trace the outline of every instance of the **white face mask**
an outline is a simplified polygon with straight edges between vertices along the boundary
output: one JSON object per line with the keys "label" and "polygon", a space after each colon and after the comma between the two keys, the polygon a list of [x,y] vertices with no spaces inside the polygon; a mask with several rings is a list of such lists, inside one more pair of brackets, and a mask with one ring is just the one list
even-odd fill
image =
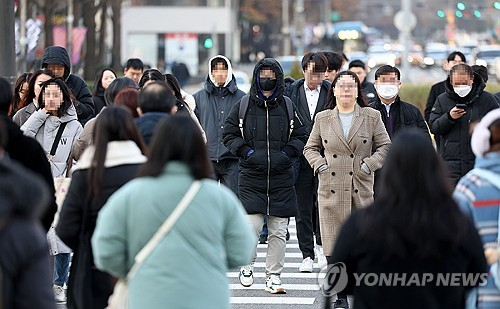
{"label": "white face mask", "polygon": [[381,85],[376,85],[376,88],[378,95],[384,99],[390,99],[394,97],[398,94],[399,90],[399,86],[398,85],[390,84],[379,84]]}
{"label": "white face mask", "polygon": [[453,87],[454,91],[458,96],[463,97],[467,96],[470,92],[472,88],[472,86],[468,85],[459,85],[461,86],[457,86]]}

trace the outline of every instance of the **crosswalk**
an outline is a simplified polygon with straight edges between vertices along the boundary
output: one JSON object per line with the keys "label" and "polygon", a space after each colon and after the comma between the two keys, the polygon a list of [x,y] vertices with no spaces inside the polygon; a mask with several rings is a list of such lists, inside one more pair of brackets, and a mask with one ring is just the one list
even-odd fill
{"label": "crosswalk", "polygon": [[229,279],[231,294],[231,307],[235,309],[263,308],[267,309],[276,308],[323,308],[324,304],[318,281],[319,270],[317,260],[314,264],[314,269],[312,273],[301,273],[297,270],[302,261],[302,254],[299,249],[296,233],[295,219],[291,218],[289,225],[290,239],[287,243],[286,248],[285,263],[281,278],[283,285],[287,291],[287,294],[277,295],[273,295],[265,291],[265,259],[267,248],[267,244],[259,244],[257,248],[257,259],[254,265],[254,284],[250,287],[243,287],[238,281],[239,269],[232,269],[227,274]]}

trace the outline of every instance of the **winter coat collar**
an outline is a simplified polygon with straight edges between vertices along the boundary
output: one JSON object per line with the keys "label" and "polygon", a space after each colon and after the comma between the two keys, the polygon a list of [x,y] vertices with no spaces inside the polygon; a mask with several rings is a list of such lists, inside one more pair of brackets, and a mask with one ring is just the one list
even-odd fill
{"label": "winter coat collar", "polygon": [[475,168],[481,168],[485,169],[490,170],[493,172],[500,174],[500,152],[489,152],[491,153],[486,153],[484,157],[476,157],[475,166]]}
{"label": "winter coat collar", "polygon": [[[147,159],[142,153],[140,149],[134,141],[128,140],[126,141],[113,141],[108,143],[107,148],[105,163],[106,168],[129,164],[140,164],[145,163]],[[92,158],[96,148],[92,145],[85,150],[80,159],[77,163],[75,170],[87,169],[91,167]]]}
{"label": "winter coat collar", "polygon": [[229,93],[233,94],[238,91],[238,87],[237,86],[235,77],[231,74],[231,79],[228,84],[222,87],[217,87],[211,79],[209,74],[205,83],[204,88],[208,93],[218,93],[216,92],[219,88],[221,90],[221,94],[223,95],[227,95],[229,91]]}

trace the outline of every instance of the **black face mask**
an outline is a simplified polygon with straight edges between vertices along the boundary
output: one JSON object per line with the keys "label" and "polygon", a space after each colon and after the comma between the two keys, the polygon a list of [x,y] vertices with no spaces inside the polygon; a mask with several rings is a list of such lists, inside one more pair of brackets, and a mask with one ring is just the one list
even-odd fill
{"label": "black face mask", "polygon": [[265,78],[259,78],[259,80],[260,88],[264,91],[270,91],[276,88],[277,80],[275,79],[271,79],[267,77]]}

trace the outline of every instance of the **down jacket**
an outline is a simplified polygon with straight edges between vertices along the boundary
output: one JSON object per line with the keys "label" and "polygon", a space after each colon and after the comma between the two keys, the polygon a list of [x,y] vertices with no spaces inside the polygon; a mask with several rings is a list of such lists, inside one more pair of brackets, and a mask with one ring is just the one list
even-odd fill
{"label": "down jacket", "polygon": [[66,176],[68,159],[70,154],[73,142],[77,139],[83,129],[81,125],[77,120],[75,108],[71,106],[66,113],[60,117],[50,115],[46,113],[41,109],[33,113],[31,117],[25,122],[21,129],[25,135],[35,138],[42,146],[47,156],[49,156],[54,140],[60,125],[65,122],[68,124],[65,127],[55,154],[53,158],[49,160],[51,166],[52,176],[55,178],[64,177]]}
{"label": "down jacket", "polygon": [[[223,136],[224,145],[235,155],[239,157],[239,196],[248,214],[266,214],[279,217],[289,217],[297,214],[297,200],[294,185],[294,171],[292,160],[300,156],[307,139],[306,128],[298,119],[296,110],[294,113],[294,128],[290,135],[288,113],[283,94],[284,88],[283,71],[276,59],[264,58],[256,65],[253,74],[253,83],[250,90],[248,106],[243,126],[244,137],[239,129],[239,112],[240,102],[236,103],[226,121]],[[259,73],[262,66],[271,67],[276,74],[277,84],[273,94],[269,98],[265,99],[257,82],[259,78]],[[248,150],[254,150],[254,153],[247,157]]]}
{"label": "down jacket", "polygon": [[[475,74],[471,92],[466,96],[462,98],[455,93],[448,77],[446,84],[446,92],[438,96],[432,109],[429,121],[431,132],[441,136],[440,141],[439,149],[441,156],[447,165],[450,177],[454,184],[457,184],[460,178],[470,171],[474,167],[475,158],[470,145],[470,140],[469,125],[479,120],[491,110],[499,107],[498,103],[493,94],[484,91],[485,83],[479,75]],[[466,104],[466,114],[457,120],[453,120],[448,112],[458,103]]]}
{"label": "down jacket", "polygon": [[4,159],[0,161],[0,293],[0,307],[24,309],[32,308],[49,309],[56,309],[55,305],[49,259],[48,247],[44,232],[37,219],[49,202],[49,192],[45,183],[41,178],[14,162]]}

